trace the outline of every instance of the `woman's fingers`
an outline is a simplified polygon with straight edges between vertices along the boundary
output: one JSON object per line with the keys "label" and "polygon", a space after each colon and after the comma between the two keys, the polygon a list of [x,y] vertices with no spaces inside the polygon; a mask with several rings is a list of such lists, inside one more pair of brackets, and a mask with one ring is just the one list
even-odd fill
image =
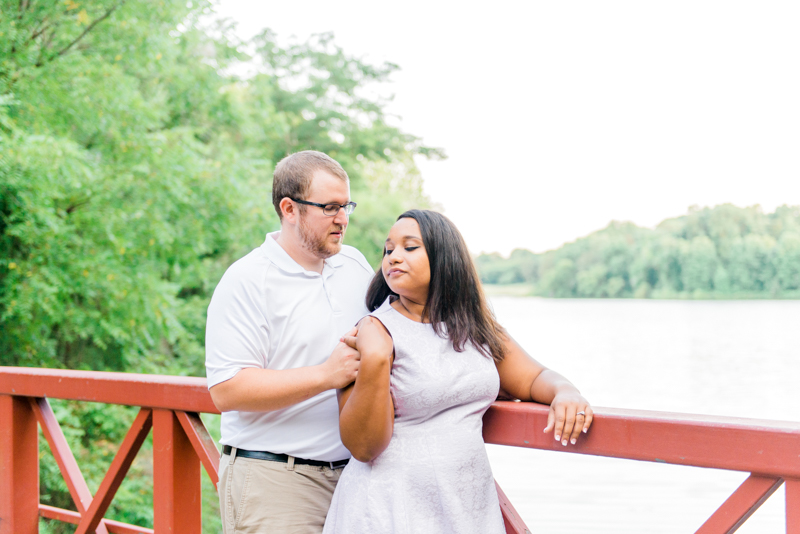
{"label": "woman's fingers", "polygon": [[579,410],[578,410],[575,416],[575,424],[572,431],[570,438],[570,443],[576,444],[577,440],[581,433],[586,431],[587,427],[585,425],[590,410],[587,406]]}
{"label": "woman's fingers", "polygon": [[551,405],[548,415],[547,424],[544,430],[544,433],[547,433],[553,429],[555,424],[555,419],[554,410],[552,406]]}
{"label": "woman's fingers", "polygon": [[560,436],[561,438],[560,440],[562,445],[565,446],[569,443],[570,437],[572,433],[575,426],[576,418],[575,414],[577,410],[571,406],[565,409],[565,415],[564,420],[563,431]]}
{"label": "woman's fingers", "polygon": [[576,411],[575,418],[575,424],[570,437],[570,443],[576,444],[577,440],[582,432],[584,433],[588,432],[593,420],[593,412],[590,406],[585,405],[580,409]]}
{"label": "woman's fingers", "polygon": [[581,396],[577,398],[557,398],[552,402],[548,416],[548,422],[544,432],[554,430],[554,439],[563,445],[576,444],[581,433],[587,432],[593,422],[593,412],[590,406]]}
{"label": "woman's fingers", "polygon": [[582,430],[583,434],[584,433],[588,432],[589,428],[590,428],[593,421],[593,410],[588,405],[585,409],[586,414]]}
{"label": "woman's fingers", "polygon": [[550,411],[548,417],[548,428],[550,425],[550,421],[553,420],[554,438],[557,441],[562,441],[562,437],[564,434],[567,421],[566,409],[561,404],[551,404]]}

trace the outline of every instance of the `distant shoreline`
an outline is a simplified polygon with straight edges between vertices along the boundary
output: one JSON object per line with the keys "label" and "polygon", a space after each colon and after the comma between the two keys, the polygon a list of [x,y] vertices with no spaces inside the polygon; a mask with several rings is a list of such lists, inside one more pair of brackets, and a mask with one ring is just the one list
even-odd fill
{"label": "distant shoreline", "polygon": [[742,209],[728,203],[711,208],[690,208],[686,215],[663,221],[653,229],[639,227],[631,223],[612,222],[606,228],[554,250],[539,254],[523,249],[514,250],[507,259],[493,253],[476,256],[475,263],[483,283],[515,286],[494,290],[506,295],[532,294],[560,298],[634,298],[707,300],[800,299],[800,206],[780,206],[772,213],[763,213],[757,205]]}
{"label": "distant shoreline", "polygon": [[709,293],[704,293],[695,295],[686,293],[660,295],[656,294],[648,297],[636,297],[632,296],[624,297],[557,297],[545,296],[536,294],[536,284],[523,283],[505,284],[491,284],[483,283],[484,294],[489,297],[525,297],[566,299],[629,300],[727,300],[800,300],[800,291],[791,294],[778,296],[766,296],[761,293],[740,293],[725,295],[717,295]]}

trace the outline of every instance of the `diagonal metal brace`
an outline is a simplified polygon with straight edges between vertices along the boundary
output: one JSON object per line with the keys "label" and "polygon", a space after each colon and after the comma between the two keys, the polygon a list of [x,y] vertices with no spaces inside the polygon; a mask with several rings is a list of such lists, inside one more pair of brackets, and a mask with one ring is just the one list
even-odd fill
{"label": "diagonal metal brace", "polygon": [[778,489],[783,482],[781,478],[751,474],[696,532],[696,534],[732,534]]}
{"label": "diagonal metal brace", "polygon": [[[41,398],[29,398],[30,404],[43,432],[79,513],[83,515],[89,507],[93,498],[60,426],[47,399]],[[109,534],[105,522],[100,522],[95,530],[96,534]]]}
{"label": "diagonal metal brace", "polygon": [[214,486],[218,489],[219,475],[219,469],[220,453],[203,422],[197,413],[191,412],[176,411],[175,414],[182,428],[192,445]]}
{"label": "diagonal metal brace", "polygon": [[125,437],[114,459],[86,513],[82,515],[81,521],[74,534],[87,534],[95,529],[102,519],[107,510],[141,446],[148,434],[152,426],[152,410],[143,407],[139,412],[131,427]]}

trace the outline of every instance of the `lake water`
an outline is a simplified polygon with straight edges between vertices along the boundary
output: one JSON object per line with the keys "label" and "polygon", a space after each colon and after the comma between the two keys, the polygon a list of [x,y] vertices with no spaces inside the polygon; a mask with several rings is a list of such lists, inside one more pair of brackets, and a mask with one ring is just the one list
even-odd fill
{"label": "lake water", "polygon": [[[495,296],[490,300],[500,322],[535,359],[568,377],[595,406],[800,421],[800,301],[684,301],[520,298]],[[748,475],[743,473],[488,445],[495,477],[533,533],[539,534],[600,533],[694,533]],[[746,534],[776,534],[785,532],[785,502],[783,486],[736,532]]]}

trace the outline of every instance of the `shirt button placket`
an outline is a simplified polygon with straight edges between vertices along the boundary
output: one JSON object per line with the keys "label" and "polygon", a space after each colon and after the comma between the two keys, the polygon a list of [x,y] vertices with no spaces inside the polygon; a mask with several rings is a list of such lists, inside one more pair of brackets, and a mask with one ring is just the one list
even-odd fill
{"label": "shirt button placket", "polygon": [[339,315],[342,313],[341,309],[336,300],[333,296],[332,291],[330,285],[325,277],[323,277],[323,286],[328,299],[330,305],[334,315]]}

